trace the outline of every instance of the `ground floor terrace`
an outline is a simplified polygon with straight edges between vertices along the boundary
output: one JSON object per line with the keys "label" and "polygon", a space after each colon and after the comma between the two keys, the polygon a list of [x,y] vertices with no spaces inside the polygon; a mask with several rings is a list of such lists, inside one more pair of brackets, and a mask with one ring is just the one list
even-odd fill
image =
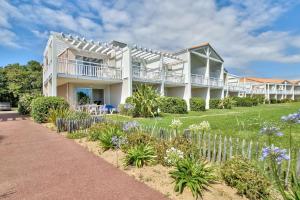
{"label": "ground floor terrace", "polygon": [[[160,82],[154,80],[150,82],[136,81],[132,81],[132,83],[125,79],[123,80],[102,80],[94,79],[96,80],[71,78],[57,78],[56,96],[60,96],[67,100],[73,108],[75,106],[87,104],[94,104],[101,105],[108,104],[116,107],[120,104],[125,103],[127,97],[131,96],[137,89],[139,85],[144,84],[152,86],[160,96],[178,97],[186,100],[188,106],[190,98],[195,97],[206,99],[206,107],[208,110],[210,99],[220,99],[224,98],[224,88],[218,86],[210,87],[205,85],[197,84],[178,83]],[[49,80],[45,86],[44,84],[44,94],[47,96],[52,96],[53,88]]]}

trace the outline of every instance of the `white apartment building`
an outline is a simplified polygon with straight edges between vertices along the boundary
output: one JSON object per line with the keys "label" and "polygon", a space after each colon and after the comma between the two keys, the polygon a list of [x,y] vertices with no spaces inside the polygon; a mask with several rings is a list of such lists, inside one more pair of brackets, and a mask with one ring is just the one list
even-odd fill
{"label": "white apartment building", "polygon": [[227,88],[226,89],[225,96],[238,96],[243,97],[255,95],[264,95],[266,100],[275,99],[277,100],[288,99],[296,100],[294,99],[300,99],[300,81],[294,81],[278,79],[263,78],[249,77],[240,77],[230,74],[226,74],[226,84]]}
{"label": "white apartment building", "polygon": [[163,96],[170,96],[183,98],[187,103],[189,108],[189,99],[192,97],[200,97],[206,100],[206,108],[209,109],[209,100],[212,98],[224,98],[224,96],[243,96],[255,94],[263,94],[270,98],[300,98],[300,82],[295,82],[291,84],[287,81],[282,83],[259,83],[248,80],[242,81],[240,77],[234,76],[224,71],[224,61],[208,42],[197,46],[190,47],[174,53],[159,51],[142,47],[135,45],[131,45],[116,41],[108,43],[97,42],[76,36],[68,35],[61,33],[52,32],[49,38],[44,52],[43,69],[43,92],[45,96],[60,96],[64,98],[75,108],[79,103],[79,94],[84,94],[90,98],[88,103],[109,104],[116,106],[121,103],[124,103],[127,97],[131,96],[138,84],[148,84],[153,86]]}
{"label": "white apartment building", "polygon": [[130,96],[138,84],[151,84],[162,96],[169,96],[180,97],[186,100],[188,106],[190,97],[203,97],[206,101],[206,108],[209,108],[209,98],[224,98],[224,73],[223,60],[211,46],[207,43],[182,50],[175,53],[164,52],[127,44],[115,41],[108,43],[97,42],[74,36],[52,32],[50,36],[44,51],[43,78],[43,93],[47,96],[62,96],[73,106],[78,105],[78,93],[85,93],[89,98],[91,103],[108,104],[117,105],[125,102],[126,98]]}

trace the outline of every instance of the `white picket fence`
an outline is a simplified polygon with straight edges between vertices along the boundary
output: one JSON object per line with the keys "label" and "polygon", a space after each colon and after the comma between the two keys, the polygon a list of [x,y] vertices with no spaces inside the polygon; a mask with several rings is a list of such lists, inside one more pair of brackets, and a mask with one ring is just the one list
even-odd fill
{"label": "white picket fence", "polygon": [[[217,164],[221,164],[235,156],[239,156],[247,159],[255,161],[259,164],[266,170],[266,162],[261,160],[262,150],[266,145],[265,143],[253,142],[252,140],[248,140],[223,136],[220,134],[204,133],[193,133],[187,130],[183,134],[198,146],[201,157],[212,163]],[[288,176],[291,172],[291,169],[296,170],[296,175],[300,178],[300,149],[294,150],[292,156],[290,148],[288,150],[289,155],[293,158],[287,161],[283,161],[280,167],[280,172],[284,177],[287,184],[288,180]],[[141,127],[142,130],[151,134],[151,135],[161,139],[172,140],[176,135],[174,131],[169,129],[157,128],[149,127]]]}

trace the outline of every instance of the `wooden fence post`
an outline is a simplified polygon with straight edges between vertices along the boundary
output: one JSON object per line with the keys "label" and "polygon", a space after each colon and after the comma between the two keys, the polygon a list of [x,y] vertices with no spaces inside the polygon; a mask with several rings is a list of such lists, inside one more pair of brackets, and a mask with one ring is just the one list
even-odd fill
{"label": "wooden fence post", "polygon": [[218,156],[218,162],[220,165],[221,161],[221,157],[222,153],[221,155],[222,151],[222,136],[220,135],[219,139],[219,143]]}
{"label": "wooden fence post", "polygon": [[297,159],[296,163],[297,161],[296,168],[296,176],[299,177],[300,177],[300,148],[298,151]]}
{"label": "wooden fence post", "polygon": [[213,146],[213,157],[212,161],[215,162],[216,160],[216,144],[217,136],[215,133],[214,137]]}
{"label": "wooden fence post", "polygon": [[252,144],[252,140],[251,140],[248,147],[248,159],[251,160],[251,154]]}
{"label": "wooden fence post", "polygon": [[288,181],[290,168],[291,160],[291,151],[289,148],[288,153],[288,155],[290,159],[288,161],[287,168],[285,176],[285,186],[287,189],[288,185]]}
{"label": "wooden fence post", "polygon": [[210,138],[211,136],[209,132],[208,139],[208,153],[207,157],[208,161],[211,161],[211,142]]}
{"label": "wooden fence post", "polygon": [[233,158],[232,157],[232,149],[233,151],[232,144],[232,139],[230,136],[229,141],[229,159]]}

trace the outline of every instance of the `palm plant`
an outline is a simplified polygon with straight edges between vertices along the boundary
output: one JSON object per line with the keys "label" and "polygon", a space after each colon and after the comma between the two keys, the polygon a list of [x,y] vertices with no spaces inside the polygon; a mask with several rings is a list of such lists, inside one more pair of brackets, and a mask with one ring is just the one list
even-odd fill
{"label": "palm plant", "polygon": [[158,109],[158,99],[159,97],[155,90],[150,86],[148,86],[143,84],[139,86],[138,86],[137,90],[133,95],[131,100],[134,105],[135,109],[135,114],[139,116],[146,117],[153,117],[157,115]]}
{"label": "palm plant", "polygon": [[141,144],[136,146],[135,146],[130,149],[129,149],[124,161],[125,166],[132,165],[133,165],[139,168],[143,167],[144,165],[148,165],[153,163],[154,162],[156,157],[154,148],[153,147],[148,145]]}
{"label": "palm plant", "polygon": [[175,170],[170,172],[171,178],[173,178],[175,183],[175,189],[174,187],[175,192],[177,192],[182,193],[186,186],[187,187],[191,190],[191,191],[194,197],[197,199],[200,195],[201,198],[203,194],[203,190],[206,190],[209,185],[215,180],[215,178],[212,173],[212,168],[207,166],[207,164],[203,162],[197,162],[191,159],[187,158],[187,159],[180,160],[176,165],[176,169]]}

